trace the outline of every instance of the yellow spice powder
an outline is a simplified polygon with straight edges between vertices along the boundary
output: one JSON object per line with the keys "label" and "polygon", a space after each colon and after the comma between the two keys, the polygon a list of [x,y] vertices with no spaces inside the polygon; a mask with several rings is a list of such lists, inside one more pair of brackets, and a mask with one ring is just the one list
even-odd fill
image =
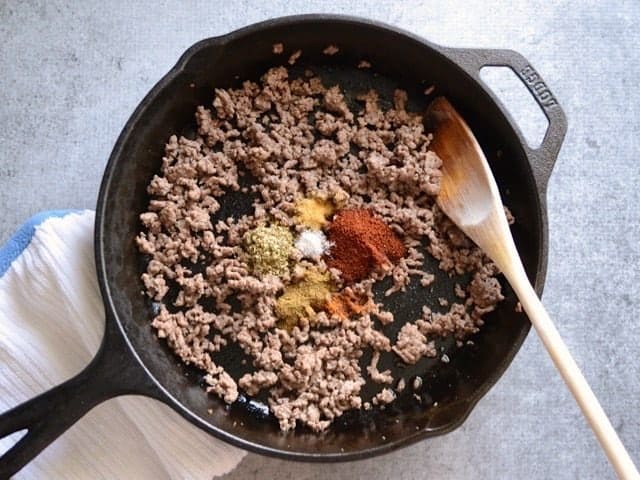
{"label": "yellow spice powder", "polygon": [[327,222],[327,218],[334,213],[334,207],[331,201],[318,198],[302,198],[296,202],[295,208],[297,220],[302,224],[314,230],[320,230]]}
{"label": "yellow spice powder", "polygon": [[304,277],[300,282],[287,286],[282,296],[279,297],[276,303],[275,311],[280,320],[278,327],[290,330],[297,324],[300,318],[307,317],[313,317],[318,309],[323,309],[327,299],[333,290],[329,274],[320,272],[317,270],[313,269],[307,271]]}

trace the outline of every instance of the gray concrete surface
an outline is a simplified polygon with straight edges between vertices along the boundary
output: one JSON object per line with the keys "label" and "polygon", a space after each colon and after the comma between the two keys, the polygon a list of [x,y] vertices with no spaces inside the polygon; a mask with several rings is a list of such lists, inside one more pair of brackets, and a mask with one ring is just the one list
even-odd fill
{"label": "gray concrete surface", "polygon": [[[635,460],[640,462],[640,362],[638,358],[640,294],[640,236],[639,188],[640,97],[637,92],[640,6],[639,2],[479,2],[482,6],[462,2],[322,1],[226,2],[0,1],[0,243],[25,219],[41,209],[93,207],[103,168],[120,129],[137,103],[189,45],[204,37],[221,34],[244,25],[278,15],[319,11],[357,14],[389,22],[446,45],[512,48],[524,54],[546,79],[568,114],[570,128],[549,187],[550,241],[549,273],[543,300]],[[602,479],[614,477],[579,411],[559,379],[535,335],[531,334],[507,373],[477,407],[465,424],[454,433],[372,460],[336,465],[304,465],[248,455],[239,468],[225,479],[367,479],[390,478],[485,479],[506,478]],[[513,95],[520,110],[518,117],[527,130],[540,131],[535,114],[527,111],[519,95]]]}

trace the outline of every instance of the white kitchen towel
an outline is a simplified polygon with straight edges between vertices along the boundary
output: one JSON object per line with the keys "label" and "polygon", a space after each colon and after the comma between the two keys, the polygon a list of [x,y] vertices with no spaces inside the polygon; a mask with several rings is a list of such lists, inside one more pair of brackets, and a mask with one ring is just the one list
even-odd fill
{"label": "white kitchen towel", "polygon": [[[99,347],[104,326],[103,305],[96,278],[93,256],[93,233],[94,213],[90,211],[74,212],[43,213],[30,220],[0,251],[0,411],[5,411],[73,376],[86,366]],[[241,460],[246,452],[215,439],[192,425],[164,404],[148,398],[128,396],[107,401],[91,411],[16,475],[15,479],[178,479],[207,480],[231,471]],[[0,441],[0,452],[5,452],[17,439],[15,434]]]}

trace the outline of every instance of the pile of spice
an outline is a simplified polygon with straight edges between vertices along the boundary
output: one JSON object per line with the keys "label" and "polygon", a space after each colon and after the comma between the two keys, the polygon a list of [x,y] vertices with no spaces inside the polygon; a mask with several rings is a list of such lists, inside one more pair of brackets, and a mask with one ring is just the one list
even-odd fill
{"label": "pile of spice", "polygon": [[315,269],[305,271],[301,280],[286,287],[283,294],[277,299],[275,310],[280,321],[278,325],[290,331],[295,327],[302,318],[307,318],[311,319],[315,318],[316,312],[323,309],[333,288],[328,272],[323,273]]}
{"label": "pile of spice", "polygon": [[341,319],[345,320],[354,315],[359,315],[376,309],[375,305],[369,298],[359,298],[352,290],[345,290],[328,297],[324,306],[329,315],[336,316]]}
{"label": "pile of spice", "polygon": [[[434,200],[440,185],[440,159],[429,149],[430,135],[425,132],[421,115],[407,110],[408,94],[395,90],[391,108],[381,109],[377,91],[356,92],[361,108],[349,108],[339,85],[328,85],[308,70],[302,78],[290,78],[286,67],[275,67],[266,72],[258,82],[246,81],[238,89],[216,89],[212,105],[198,107],[195,116],[198,127],[195,139],[173,136],[167,142],[161,169],[147,187],[151,198],[147,211],[140,215],[142,230],[137,238],[138,250],[148,257],[142,280],[147,296],[158,304],[151,324],[181,361],[204,371],[208,392],[232,404],[241,393],[250,396],[266,393],[269,409],[285,431],[301,426],[320,432],[348,410],[377,407],[394,401],[405,380],[377,367],[381,361],[409,364],[437,355],[434,340],[449,336],[460,342],[480,329],[484,316],[502,300],[497,268],[438,210]],[[387,336],[379,326],[401,321],[373,296],[373,286],[386,279],[392,280],[386,295],[405,290],[412,281],[427,288],[436,277],[424,267],[426,256],[434,257],[445,275],[466,275],[470,282],[456,286],[457,299],[447,304],[426,304],[418,318],[403,319],[397,337]],[[253,198],[250,214],[223,218],[220,209],[228,192],[239,192],[241,172],[248,172],[255,181],[245,193]],[[232,343],[241,348],[253,369],[238,378],[217,363],[218,355]],[[365,398],[362,388],[366,384],[378,387],[378,392]],[[369,351],[372,363],[363,369],[359,362]],[[274,45],[274,52],[284,53],[284,45]]]}
{"label": "pile of spice", "polygon": [[317,198],[301,198],[296,204],[296,220],[300,223],[314,230],[320,230],[327,222],[327,218],[333,214],[334,208],[331,202],[325,199]]}
{"label": "pile of spice", "polygon": [[244,237],[245,249],[249,257],[248,263],[254,272],[260,275],[270,274],[280,276],[289,272],[289,260],[293,247],[293,236],[289,229],[282,226],[276,225],[274,226],[260,226],[248,232]]}
{"label": "pile of spice", "polygon": [[322,231],[318,230],[303,230],[295,243],[295,247],[299,250],[303,257],[314,259],[320,258],[322,256],[327,253],[331,245]]}
{"label": "pile of spice", "polygon": [[377,218],[367,209],[349,209],[338,212],[328,229],[328,236],[332,246],[327,263],[330,268],[337,268],[342,274],[342,278],[349,283],[366,278],[375,269],[388,268],[405,255],[406,250],[402,242],[394,232],[381,220]]}

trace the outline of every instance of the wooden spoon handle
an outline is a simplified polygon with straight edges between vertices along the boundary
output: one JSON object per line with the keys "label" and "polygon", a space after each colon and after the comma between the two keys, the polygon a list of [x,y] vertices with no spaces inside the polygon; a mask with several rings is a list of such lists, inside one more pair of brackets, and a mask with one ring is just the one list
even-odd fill
{"label": "wooden spoon handle", "polygon": [[617,474],[620,479],[640,479],[640,475],[629,455],[581,371],[574,360],[567,347],[527,278],[524,270],[521,265],[516,265],[504,273],[517,295],[525,311],[566,384],[576,400]]}

